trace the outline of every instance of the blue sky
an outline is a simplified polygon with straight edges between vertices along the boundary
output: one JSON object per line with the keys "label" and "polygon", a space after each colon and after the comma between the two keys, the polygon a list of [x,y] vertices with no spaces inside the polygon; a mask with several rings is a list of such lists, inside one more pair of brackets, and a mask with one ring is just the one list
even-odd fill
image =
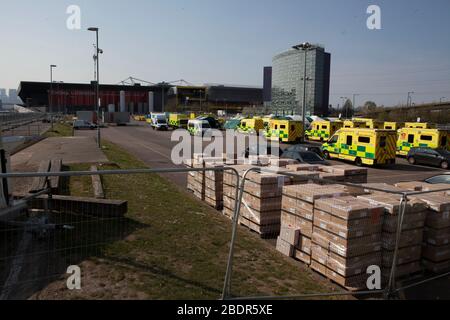
{"label": "blue sky", "polygon": [[[262,71],[264,66],[271,65],[273,55],[295,44],[306,41],[323,44],[332,57],[331,104],[341,103],[340,97],[359,93],[358,101],[374,100],[379,104],[392,105],[406,101],[407,91],[415,91],[414,102],[432,101],[445,97],[450,101],[450,0],[391,0],[387,1],[345,0],[157,0],[39,0],[0,0],[0,87],[16,88],[21,80],[49,81],[49,64],[58,64],[54,76],[56,80],[68,82],[88,82],[93,76],[93,50],[94,34],[84,30],[91,25],[100,27],[100,46],[105,52],[101,59],[101,82],[116,83],[130,76],[155,82],[182,79],[195,83],[207,82],[252,85],[262,85]],[[66,8],[73,4],[80,5],[82,30],[71,31],[66,28]],[[381,6],[382,30],[370,30],[366,28],[367,8],[371,3]]]}

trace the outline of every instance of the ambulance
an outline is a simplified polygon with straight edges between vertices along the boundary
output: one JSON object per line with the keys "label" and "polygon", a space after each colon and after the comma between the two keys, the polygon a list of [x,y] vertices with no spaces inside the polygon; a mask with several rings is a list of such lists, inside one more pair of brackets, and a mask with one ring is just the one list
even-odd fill
{"label": "ambulance", "polygon": [[405,128],[422,129],[436,129],[438,125],[430,123],[412,122],[408,122],[406,123],[405,124]]}
{"label": "ambulance", "polygon": [[184,114],[175,113],[171,113],[169,117],[169,126],[174,129],[178,129],[180,128],[187,129],[188,122],[189,120],[189,116]]}
{"label": "ambulance", "polygon": [[384,123],[385,122],[372,119],[366,118],[354,118],[353,120],[354,122],[358,122],[365,123],[365,127],[367,128],[374,129],[384,129]]}
{"label": "ambulance", "polygon": [[405,124],[400,122],[384,122],[384,129],[387,130],[396,130],[396,131],[400,129],[405,127]]}
{"label": "ambulance", "polygon": [[345,119],[343,128],[368,128],[367,123],[366,121],[347,120],[346,120]]}
{"label": "ambulance", "polygon": [[326,141],[337,131],[343,127],[344,123],[338,120],[336,121],[318,120],[312,122],[310,130],[306,131],[306,135],[308,140],[321,141],[321,142]]}
{"label": "ambulance", "polygon": [[259,134],[260,131],[264,131],[264,123],[263,119],[259,118],[245,118],[247,119],[242,119],[239,126],[237,127],[237,131],[241,133],[248,134]]}
{"label": "ambulance", "polygon": [[364,128],[343,128],[336,132],[333,136],[327,143],[323,144],[322,148],[325,158],[330,159],[339,159],[354,162],[357,166],[368,165],[370,166],[395,164],[396,158],[396,132],[393,130],[384,130]]}
{"label": "ambulance", "polygon": [[301,141],[303,132],[303,125],[301,121],[296,121],[285,118],[275,118],[270,120],[269,126],[266,131],[265,134],[268,140],[288,143]]}
{"label": "ambulance", "polygon": [[450,131],[441,130],[435,129],[430,129],[410,128],[406,127],[398,131],[397,151],[397,155],[402,156],[406,156],[411,148],[422,148],[441,149],[445,149],[450,150]]}

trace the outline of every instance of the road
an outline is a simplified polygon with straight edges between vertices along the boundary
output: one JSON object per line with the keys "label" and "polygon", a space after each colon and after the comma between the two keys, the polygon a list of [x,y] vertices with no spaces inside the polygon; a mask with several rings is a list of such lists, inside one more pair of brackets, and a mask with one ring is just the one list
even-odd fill
{"label": "road", "polygon": [[[177,166],[172,163],[171,157],[172,149],[177,143],[171,141],[171,131],[154,131],[148,126],[142,123],[133,122],[130,126],[118,127],[113,126],[102,130],[102,137],[111,141],[117,144],[137,157],[147,164],[150,168],[176,168]],[[423,180],[443,172],[444,170],[437,168],[422,166],[412,166],[404,159],[399,158],[396,164],[387,168],[368,168],[369,174],[368,178],[369,182],[378,183],[382,182],[392,184],[403,181]],[[179,174],[167,174],[166,176],[178,185],[183,186],[187,185],[185,175]],[[95,136],[95,132],[89,131],[78,131],[76,135],[86,135]],[[334,161],[329,161],[333,164],[342,164],[342,162]],[[285,148],[286,144],[280,147]]]}

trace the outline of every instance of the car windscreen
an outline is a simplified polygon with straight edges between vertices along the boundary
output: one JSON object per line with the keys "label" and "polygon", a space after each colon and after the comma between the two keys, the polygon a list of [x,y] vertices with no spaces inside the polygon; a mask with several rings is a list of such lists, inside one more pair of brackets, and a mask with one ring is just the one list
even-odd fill
{"label": "car windscreen", "polygon": [[166,124],[166,120],[158,119],[157,122],[159,124]]}
{"label": "car windscreen", "polygon": [[437,176],[427,179],[426,182],[432,184],[450,184],[450,175],[439,175],[441,176]]}
{"label": "car windscreen", "polygon": [[303,160],[306,161],[323,161],[323,159],[316,154],[311,152],[301,152],[300,154]]}

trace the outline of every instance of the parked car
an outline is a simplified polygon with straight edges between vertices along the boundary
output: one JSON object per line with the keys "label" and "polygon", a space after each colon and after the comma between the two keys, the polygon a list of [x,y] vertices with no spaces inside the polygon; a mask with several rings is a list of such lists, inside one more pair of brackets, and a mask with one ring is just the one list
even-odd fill
{"label": "parked car", "polygon": [[273,150],[270,144],[267,144],[267,148],[266,150],[260,149],[260,145],[258,143],[247,148],[242,156],[248,159],[250,155],[273,155],[279,157],[282,153],[281,149],[277,148]]}
{"label": "parked car", "polygon": [[329,163],[317,154],[313,152],[309,151],[285,151],[280,158],[291,159],[301,162],[299,163],[302,163],[320,165],[329,165]]}
{"label": "parked car", "polygon": [[73,123],[73,127],[75,130],[79,130],[83,129],[92,130],[98,127],[94,124],[88,121],[84,120],[75,120]]}
{"label": "parked car", "polygon": [[446,173],[429,178],[425,180],[426,183],[433,184],[450,184],[450,172],[446,172]]}
{"label": "parked car", "polygon": [[320,157],[324,158],[324,155],[321,149],[321,146],[318,146],[306,144],[298,144],[289,147],[284,151],[295,152],[299,152],[306,151],[313,152],[320,156]]}
{"label": "parked car", "polygon": [[450,160],[450,152],[446,150],[442,149],[420,148],[412,148],[408,153],[407,158],[408,162],[412,165],[419,164],[442,167],[440,168],[444,169],[448,169]]}

